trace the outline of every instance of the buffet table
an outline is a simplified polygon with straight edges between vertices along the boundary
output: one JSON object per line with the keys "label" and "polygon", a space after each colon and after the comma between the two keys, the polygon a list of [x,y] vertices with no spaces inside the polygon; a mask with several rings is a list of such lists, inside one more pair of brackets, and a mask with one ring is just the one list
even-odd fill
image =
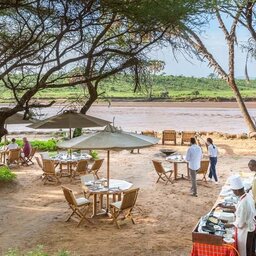
{"label": "buffet table", "polygon": [[[223,210],[223,208],[217,206],[220,203],[230,205],[234,205],[237,199],[233,194],[228,183],[226,182],[225,186],[223,186],[219,196],[210,212],[201,218],[194,229],[192,233],[192,237],[193,245],[191,253],[191,256],[238,256],[237,245],[237,236],[235,228],[223,228],[223,223],[219,220],[225,220],[229,222],[227,223],[232,223],[235,219],[234,213]],[[209,221],[211,225],[212,216],[215,218],[217,225],[212,225],[212,230],[209,230],[209,232],[205,232],[209,225]],[[220,228],[218,231],[218,224]]]}
{"label": "buffet table", "polygon": [[233,245],[228,244],[218,245],[207,244],[199,243],[193,243],[193,247],[192,249],[191,256],[217,256],[215,255],[222,256],[236,256],[238,255],[236,251],[237,250],[235,246]]}

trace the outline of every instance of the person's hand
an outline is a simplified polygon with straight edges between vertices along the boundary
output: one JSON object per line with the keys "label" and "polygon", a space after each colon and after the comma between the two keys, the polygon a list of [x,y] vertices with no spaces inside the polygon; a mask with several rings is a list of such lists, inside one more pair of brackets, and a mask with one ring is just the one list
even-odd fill
{"label": "person's hand", "polygon": [[229,223],[226,223],[224,224],[225,228],[230,228],[234,227],[234,225]]}

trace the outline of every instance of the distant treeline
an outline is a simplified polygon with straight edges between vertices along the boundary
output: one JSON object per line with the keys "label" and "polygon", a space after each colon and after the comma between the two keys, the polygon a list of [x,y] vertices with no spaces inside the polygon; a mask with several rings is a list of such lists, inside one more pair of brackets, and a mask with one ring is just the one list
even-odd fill
{"label": "distant treeline", "polygon": [[[199,78],[179,76],[156,75],[151,77],[146,83],[142,83],[139,89],[134,93],[134,84],[130,76],[119,75],[110,79],[106,80],[101,84],[99,93],[103,93],[101,99],[139,100],[160,100],[179,101],[202,100],[218,101],[229,100],[234,100],[234,96],[231,90],[223,80],[215,78]],[[49,89],[42,91],[37,94],[37,97],[41,99],[65,99],[69,98],[73,100],[81,97],[85,93],[86,95],[86,90],[83,90],[82,86],[58,89]],[[245,100],[256,100],[256,80],[252,80],[248,83],[246,80],[238,79],[237,83],[240,91]],[[11,93],[0,89],[0,102],[12,101]]]}

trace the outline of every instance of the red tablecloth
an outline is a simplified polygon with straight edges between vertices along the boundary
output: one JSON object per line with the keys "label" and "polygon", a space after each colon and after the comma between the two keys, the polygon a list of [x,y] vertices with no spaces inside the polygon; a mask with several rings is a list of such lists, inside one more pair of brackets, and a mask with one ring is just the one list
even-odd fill
{"label": "red tablecloth", "polygon": [[235,246],[235,244],[230,245],[228,244],[218,246],[216,245],[207,244],[197,243],[193,243],[193,247],[192,249],[191,256],[237,256],[236,250],[233,248],[237,248]]}

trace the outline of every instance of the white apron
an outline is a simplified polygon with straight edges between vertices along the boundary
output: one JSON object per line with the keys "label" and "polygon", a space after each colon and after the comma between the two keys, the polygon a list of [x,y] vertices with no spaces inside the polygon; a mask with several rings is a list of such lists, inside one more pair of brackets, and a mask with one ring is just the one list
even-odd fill
{"label": "white apron", "polygon": [[[248,195],[244,194],[240,199],[237,205],[236,210],[236,219],[235,223],[234,223],[237,228],[237,238],[239,255],[242,256],[247,256],[246,253],[247,236],[250,228],[249,229],[250,221],[251,217],[253,219],[255,207],[253,206],[254,209],[252,209],[249,203],[245,203],[250,199],[245,197],[250,195]],[[247,214],[247,220],[245,217]]]}
{"label": "white apron", "polygon": [[237,232],[238,246],[239,255],[242,256],[247,256],[246,253],[246,246],[248,231],[247,227],[243,228],[237,228]]}

